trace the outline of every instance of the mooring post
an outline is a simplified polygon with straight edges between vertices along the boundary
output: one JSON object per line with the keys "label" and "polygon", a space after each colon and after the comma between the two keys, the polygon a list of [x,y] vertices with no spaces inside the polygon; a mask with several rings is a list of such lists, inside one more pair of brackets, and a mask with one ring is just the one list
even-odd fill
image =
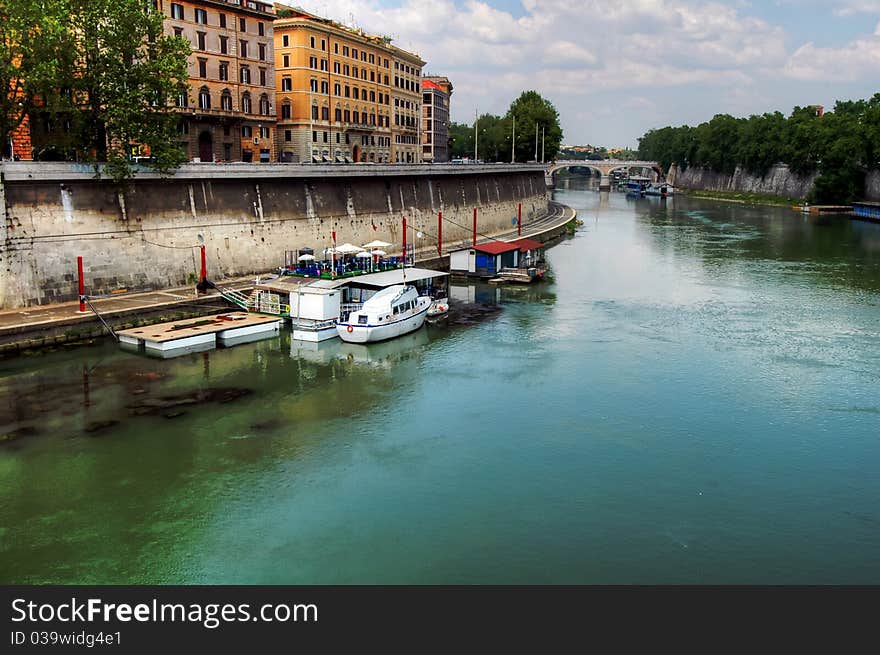
{"label": "mooring post", "polygon": [[517,218],[517,232],[518,236],[521,236],[522,216],[522,202],[518,203]]}
{"label": "mooring post", "polygon": [[77,259],[78,279],[79,299],[79,313],[86,313],[85,301],[84,286],[83,261],[82,256],[78,256]]}
{"label": "mooring post", "polygon": [[405,216],[403,219],[403,226],[402,249],[402,262],[404,267],[406,266],[407,246],[407,220]]}
{"label": "mooring post", "polygon": [[200,248],[201,265],[200,276],[200,280],[202,283],[206,282],[207,277],[206,258],[206,249],[205,245],[201,245]]}
{"label": "mooring post", "polygon": [[438,256],[442,256],[442,211],[438,213],[438,243],[437,247],[438,251]]}
{"label": "mooring post", "polygon": [[477,209],[475,206],[473,209],[473,239],[472,244],[474,248],[477,243]]}

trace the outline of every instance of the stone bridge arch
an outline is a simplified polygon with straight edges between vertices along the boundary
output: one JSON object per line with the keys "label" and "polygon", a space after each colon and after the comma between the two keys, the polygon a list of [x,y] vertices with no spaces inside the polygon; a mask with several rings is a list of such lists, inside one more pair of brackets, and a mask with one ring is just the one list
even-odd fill
{"label": "stone bridge arch", "polygon": [[554,187],[554,176],[558,171],[571,168],[588,168],[599,173],[600,177],[600,190],[610,190],[610,175],[614,170],[637,168],[651,170],[654,182],[663,176],[663,172],[658,162],[654,161],[630,160],[561,160],[550,163],[545,172],[545,179],[548,187]]}

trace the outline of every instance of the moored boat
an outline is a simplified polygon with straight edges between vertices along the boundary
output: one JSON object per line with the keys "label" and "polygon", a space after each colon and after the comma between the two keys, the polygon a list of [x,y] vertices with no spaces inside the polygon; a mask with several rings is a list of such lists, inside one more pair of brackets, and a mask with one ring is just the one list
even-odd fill
{"label": "moored boat", "polygon": [[414,287],[409,285],[395,285],[383,289],[365,301],[360,309],[351,312],[345,320],[336,321],[337,335],[344,341],[354,343],[363,343],[381,341],[400,336],[418,329],[423,325],[433,300],[427,296],[420,296]]}
{"label": "moored boat", "polygon": [[672,184],[666,183],[651,183],[646,186],[644,190],[645,195],[666,197],[674,194],[674,188]]}

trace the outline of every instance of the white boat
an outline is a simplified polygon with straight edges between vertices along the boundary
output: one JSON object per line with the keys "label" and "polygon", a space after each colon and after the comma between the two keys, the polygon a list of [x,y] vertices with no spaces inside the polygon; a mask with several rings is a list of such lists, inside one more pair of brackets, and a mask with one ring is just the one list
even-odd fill
{"label": "white boat", "polygon": [[427,319],[438,319],[448,315],[449,305],[448,297],[442,297],[440,298],[434,298],[428,309],[427,314]]}
{"label": "white boat", "polygon": [[666,183],[653,183],[644,188],[644,193],[645,195],[666,197],[674,195],[674,188],[672,184]]}
{"label": "white boat", "polygon": [[430,297],[418,295],[415,287],[407,285],[394,285],[381,290],[365,301],[361,308],[350,313],[345,321],[337,321],[336,329],[339,336],[343,341],[354,343],[363,343],[381,341],[403,335],[418,329],[423,325],[429,308],[433,301]]}

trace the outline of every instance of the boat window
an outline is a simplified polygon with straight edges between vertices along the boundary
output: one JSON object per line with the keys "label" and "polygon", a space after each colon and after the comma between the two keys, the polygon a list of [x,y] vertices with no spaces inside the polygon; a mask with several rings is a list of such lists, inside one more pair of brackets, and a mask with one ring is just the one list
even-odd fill
{"label": "boat window", "polygon": [[363,315],[359,315],[358,318],[358,324],[365,325],[368,323],[368,316]]}
{"label": "boat window", "polygon": [[397,306],[397,305],[393,307],[393,314],[398,314],[400,310],[400,306]]}

